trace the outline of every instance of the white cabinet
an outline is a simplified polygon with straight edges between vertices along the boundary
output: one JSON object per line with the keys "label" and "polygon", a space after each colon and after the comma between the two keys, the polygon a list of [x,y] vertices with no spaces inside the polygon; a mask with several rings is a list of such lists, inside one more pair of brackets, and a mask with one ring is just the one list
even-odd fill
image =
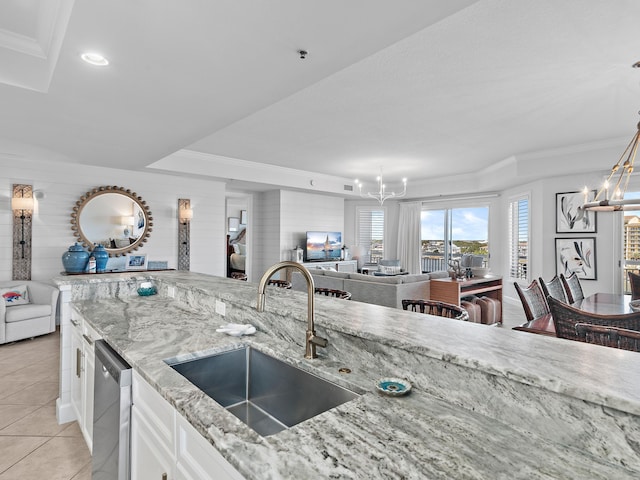
{"label": "white cabinet", "polygon": [[143,379],[134,370],[132,388],[131,441],[131,480],[171,480],[175,479],[174,470],[175,463],[174,444],[174,409]]}
{"label": "white cabinet", "polygon": [[131,480],[241,480],[245,478],[210,444],[156,391],[134,370],[133,375],[133,397],[131,436]]}
{"label": "white cabinet", "polygon": [[315,268],[332,268],[340,272],[355,273],[357,272],[357,260],[347,260],[345,261],[338,261],[316,262],[306,262],[302,264],[307,268],[311,270]]}
{"label": "white cabinet", "polygon": [[211,445],[180,415],[176,415],[177,465],[176,480],[200,480],[204,479],[229,480],[244,480],[243,476]]}
{"label": "white cabinet", "polygon": [[81,431],[90,450],[92,449],[93,426],[93,399],[95,358],[94,347],[95,340],[99,339],[99,335],[73,310],[71,317],[72,328],[71,337],[71,343],[73,362],[73,369],[71,381],[71,403]]}

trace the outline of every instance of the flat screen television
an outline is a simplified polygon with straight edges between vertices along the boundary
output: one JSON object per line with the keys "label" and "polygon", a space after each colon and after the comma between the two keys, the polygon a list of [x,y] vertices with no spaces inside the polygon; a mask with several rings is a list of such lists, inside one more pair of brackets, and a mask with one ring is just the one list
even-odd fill
{"label": "flat screen television", "polygon": [[306,234],[306,247],[305,251],[306,257],[306,261],[310,262],[317,261],[323,261],[340,260],[342,244],[342,236],[341,232],[316,231],[308,231]]}

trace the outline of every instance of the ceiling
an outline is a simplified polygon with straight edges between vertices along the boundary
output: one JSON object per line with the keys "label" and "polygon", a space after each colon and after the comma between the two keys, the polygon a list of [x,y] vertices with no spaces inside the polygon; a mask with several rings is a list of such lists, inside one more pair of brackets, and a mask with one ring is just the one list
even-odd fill
{"label": "ceiling", "polygon": [[[509,158],[545,150],[623,141],[632,135],[640,103],[640,72],[630,66],[639,59],[637,19],[640,15],[638,0],[450,0],[446,2],[435,0],[331,0],[303,2],[298,0],[242,1],[238,0],[138,1],[2,0],[0,14],[0,159],[36,158],[138,170],[169,170],[176,173],[274,185],[283,172],[296,172],[305,178],[372,179],[382,167],[386,178],[408,177],[412,181],[464,172],[480,172]],[[99,51],[111,61],[108,67],[87,66],[79,57],[85,51]],[[309,50],[306,59],[299,58],[299,49]],[[264,174],[270,168],[275,179]]]}

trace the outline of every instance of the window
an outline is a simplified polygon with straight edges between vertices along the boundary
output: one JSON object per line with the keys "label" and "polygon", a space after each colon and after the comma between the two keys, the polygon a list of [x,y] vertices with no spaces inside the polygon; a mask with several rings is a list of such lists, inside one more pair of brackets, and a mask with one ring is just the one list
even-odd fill
{"label": "window", "polygon": [[509,269],[510,278],[528,280],[529,246],[529,200],[528,196],[523,196],[515,199],[510,202],[509,211],[510,252]]}
{"label": "window", "polygon": [[457,260],[466,254],[472,254],[482,258],[482,266],[487,268],[489,256],[488,227],[489,206],[482,207],[469,207],[445,209],[430,209],[421,211],[421,244],[422,270],[427,272],[449,269],[449,260]]}
{"label": "window", "polygon": [[366,252],[365,257],[371,263],[376,263],[384,258],[384,250],[385,210],[381,207],[357,207],[356,213],[357,217],[357,237],[356,241],[358,245],[364,248]]}

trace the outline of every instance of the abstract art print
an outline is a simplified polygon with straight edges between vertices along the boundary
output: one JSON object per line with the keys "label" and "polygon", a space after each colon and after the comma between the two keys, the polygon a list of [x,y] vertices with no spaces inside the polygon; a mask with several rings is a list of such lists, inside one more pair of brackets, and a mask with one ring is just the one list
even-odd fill
{"label": "abstract art print", "polygon": [[565,192],[556,194],[556,233],[596,233],[596,212],[590,211],[584,211],[579,208],[587,201],[592,201],[596,193],[594,189],[586,194],[583,192]]}
{"label": "abstract art print", "polygon": [[564,274],[565,277],[575,272],[580,279],[589,280],[596,280],[596,264],[595,237],[589,237],[585,238],[556,238],[556,257],[557,275]]}

